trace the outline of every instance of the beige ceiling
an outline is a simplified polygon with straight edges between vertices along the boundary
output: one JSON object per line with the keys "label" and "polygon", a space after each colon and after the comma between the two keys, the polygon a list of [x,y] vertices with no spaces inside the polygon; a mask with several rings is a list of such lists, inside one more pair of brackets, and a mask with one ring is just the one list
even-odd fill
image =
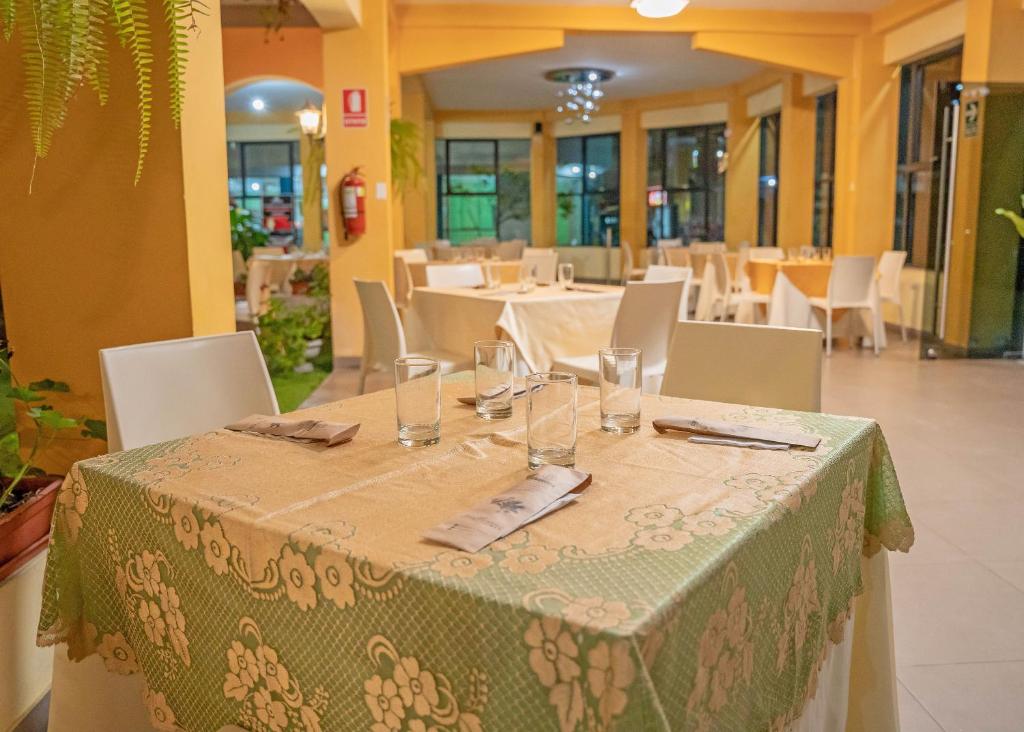
{"label": "beige ceiling", "polygon": [[663,94],[734,83],[755,73],[764,67],[753,62],[712,53],[691,50],[689,34],[594,33],[566,35],[564,48],[472,64],[425,74],[423,78],[434,107],[438,109],[478,110],[483,109],[543,109],[554,105],[559,86],[542,78],[545,72],[559,67],[586,66],[611,69],[617,76],[603,86],[608,101]]}
{"label": "beige ceiling", "polygon": [[[869,13],[887,4],[891,0],[691,0],[690,7],[717,9],[753,9],[791,11],[843,12]],[[401,4],[462,4],[475,5],[498,4],[538,5],[578,5],[629,6],[628,0],[396,0]]]}

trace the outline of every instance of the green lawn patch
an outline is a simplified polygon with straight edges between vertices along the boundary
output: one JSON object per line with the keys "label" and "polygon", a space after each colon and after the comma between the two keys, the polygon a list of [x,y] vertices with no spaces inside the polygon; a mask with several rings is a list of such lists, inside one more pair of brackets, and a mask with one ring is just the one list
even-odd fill
{"label": "green lawn patch", "polygon": [[326,370],[315,369],[308,373],[289,373],[270,377],[277,397],[281,413],[293,411],[320,385],[329,374]]}

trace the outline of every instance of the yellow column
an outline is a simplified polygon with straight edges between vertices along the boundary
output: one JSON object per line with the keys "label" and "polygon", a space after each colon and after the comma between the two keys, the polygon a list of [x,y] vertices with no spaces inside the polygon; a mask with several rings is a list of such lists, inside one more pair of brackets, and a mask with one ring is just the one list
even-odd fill
{"label": "yellow column", "polygon": [[789,74],[783,82],[783,102],[781,112],[780,156],[779,167],[780,179],[778,216],[778,245],[782,247],[799,247],[811,244],[813,220],[815,133],[816,111],[815,98],[803,96],[801,75]]}
{"label": "yellow column", "polygon": [[641,128],[639,112],[634,109],[623,110],[621,115],[620,148],[620,245],[631,245],[635,262],[639,262],[642,253],[647,244],[646,237],[646,131]]}
{"label": "yellow column", "polygon": [[733,245],[746,241],[753,245],[757,245],[757,213],[759,161],[759,129],[757,120],[747,116],[746,97],[737,93],[728,103],[727,149],[729,160],[726,176],[725,235],[727,242]]}
{"label": "yellow column", "polygon": [[[363,4],[363,23],[361,28],[326,32],[323,37],[325,103],[327,112],[326,153],[330,207],[330,271],[332,330],[335,357],[355,357],[362,352],[362,313],[352,281],[354,277],[392,282],[392,258],[394,250],[390,154],[390,129],[391,107],[389,97],[390,66],[388,17],[386,0],[366,0]],[[345,238],[337,191],[343,176],[358,165],[367,182],[366,209],[367,232],[354,240]],[[343,127],[342,91],[350,88],[366,88],[367,96],[367,127]]]}
{"label": "yellow column", "polygon": [[552,247],[556,245],[556,182],[555,168],[557,160],[556,141],[553,132],[554,120],[544,120],[541,133],[534,133],[531,139],[531,245],[538,247]]}
{"label": "yellow column", "polygon": [[[64,127],[56,133],[49,156],[38,163],[32,195],[27,194],[33,159],[27,112],[24,107],[20,38],[0,46],[0,89],[0,98],[9,100],[0,155],[4,207],[9,211],[0,248],[0,272],[7,332],[14,355],[11,367],[24,383],[47,377],[68,382],[72,393],[55,395],[54,405],[72,416],[105,417],[98,362],[98,349],[143,342],[233,331],[234,317],[227,190],[226,141],[219,5],[210,4],[199,36],[190,36],[186,99],[180,130],[173,127],[166,105],[166,33],[152,33],[154,57],[152,135],[140,183],[133,186],[136,157],[137,94],[134,72],[127,54],[111,52],[109,101],[101,108],[94,94],[83,87],[72,100]],[[56,440],[42,465],[52,472],[65,472],[73,460],[104,451],[102,442],[67,438]],[[163,4],[152,0],[147,9],[151,18],[163,18]]]}
{"label": "yellow column", "polygon": [[434,135],[430,103],[420,76],[402,78],[402,99],[403,119],[417,125],[420,141],[418,158],[422,172],[420,179],[412,185],[407,185],[402,194],[404,229],[404,241],[396,241],[397,246],[411,247],[416,243],[436,238],[436,198],[434,168]]}

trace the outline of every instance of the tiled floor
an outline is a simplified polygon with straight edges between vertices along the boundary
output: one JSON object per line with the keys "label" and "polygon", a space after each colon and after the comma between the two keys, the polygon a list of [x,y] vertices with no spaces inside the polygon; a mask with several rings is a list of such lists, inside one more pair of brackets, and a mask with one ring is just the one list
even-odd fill
{"label": "tiled floor", "polygon": [[[888,439],[917,534],[917,542],[908,555],[892,555],[896,651],[902,731],[907,732],[1019,732],[1024,729],[1024,365],[995,361],[920,361],[915,344],[901,344],[897,337],[879,359],[867,352],[839,350],[824,365],[824,411],[878,418]],[[355,394],[356,370],[337,371],[311,398],[310,404],[339,399]],[[367,385],[371,389],[387,386],[387,378],[376,376]]]}

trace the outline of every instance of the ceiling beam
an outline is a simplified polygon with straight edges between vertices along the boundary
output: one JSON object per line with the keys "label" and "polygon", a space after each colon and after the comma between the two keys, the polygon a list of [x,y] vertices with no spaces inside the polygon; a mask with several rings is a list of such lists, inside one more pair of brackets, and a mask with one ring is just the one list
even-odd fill
{"label": "ceiling beam", "polygon": [[883,33],[912,21],[924,15],[956,2],[956,0],[895,0],[872,13],[870,29],[872,33]]}
{"label": "ceiling beam", "polygon": [[358,27],[362,22],[362,0],[303,0],[303,4],[323,31],[348,29]]}
{"label": "ceiling beam", "polygon": [[586,6],[495,4],[418,4],[397,6],[396,15],[402,28],[453,28],[548,29],[572,32],[664,32],[691,33],[705,31],[801,35],[854,36],[869,30],[872,17],[863,13],[792,12],[763,10],[723,10],[690,8],[672,18],[656,19],[643,18],[628,6]]}
{"label": "ceiling beam", "polygon": [[417,74],[475,62],[535,52],[562,48],[564,44],[564,33],[558,30],[495,29],[409,28],[399,28],[398,67],[401,74]]}
{"label": "ceiling beam", "polygon": [[839,78],[852,75],[855,39],[830,36],[814,36],[787,34],[698,32],[692,36],[691,45],[694,50],[710,51],[760,62],[795,71]]}

